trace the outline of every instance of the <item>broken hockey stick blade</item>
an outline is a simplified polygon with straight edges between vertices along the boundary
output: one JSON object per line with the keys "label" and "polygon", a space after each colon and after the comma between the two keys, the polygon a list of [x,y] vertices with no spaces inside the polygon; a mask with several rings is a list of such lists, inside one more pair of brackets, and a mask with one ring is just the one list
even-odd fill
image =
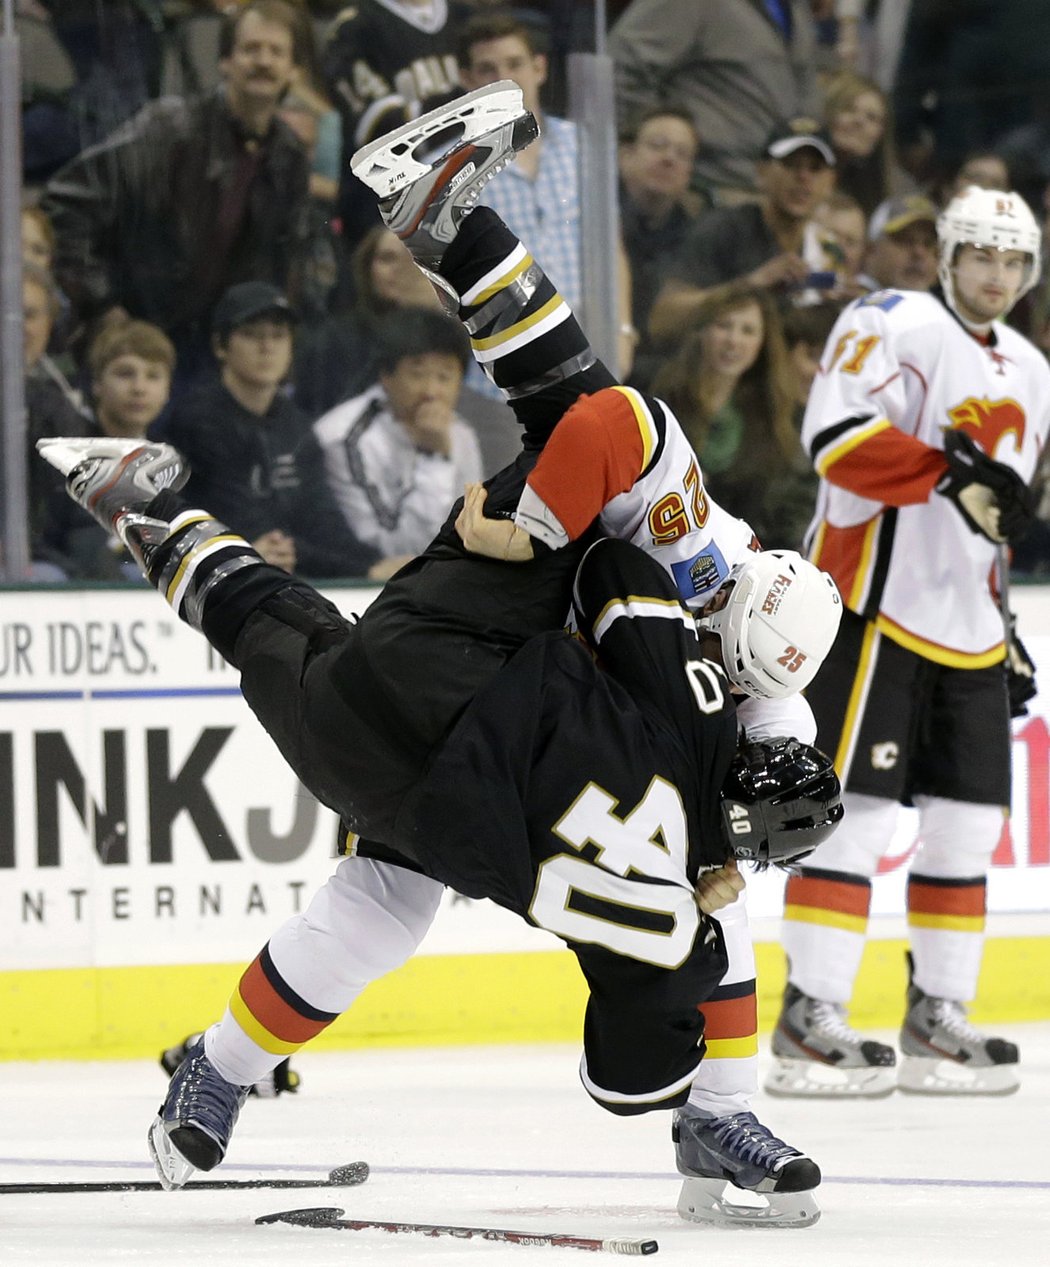
{"label": "broken hockey stick blade", "polygon": [[433,1237],[448,1236],[464,1239],[473,1238],[532,1246],[544,1246],[640,1256],[654,1254],[659,1250],[656,1240],[639,1240],[620,1238],[591,1238],[572,1235],[514,1231],[496,1228],[441,1225],[407,1222],[342,1218],[345,1211],[337,1207],[319,1207],[285,1211],[258,1217],[255,1224],[287,1223],[299,1226],[348,1230],[381,1230],[392,1233],[411,1233]]}
{"label": "broken hockey stick blade", "polygon": [[[353,1162],[334,1168],[325,1179],[255,1179],[241,1180],[205,1179],[189,1181],[180,1191],[204,1190],[283,1189],[313,1189],[331,1187],[348,1187],[363,1184],[370,1176],[367,1162]],[[165,1191],[158,1181],[101,1182],[9,1183],[0,1185],[0,1194],[93,1193],[104,1192]]]}

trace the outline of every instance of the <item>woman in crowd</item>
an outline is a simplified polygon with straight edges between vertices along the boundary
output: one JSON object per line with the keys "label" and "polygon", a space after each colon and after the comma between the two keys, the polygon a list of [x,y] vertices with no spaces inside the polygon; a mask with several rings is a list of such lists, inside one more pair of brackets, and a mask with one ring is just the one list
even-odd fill
{"label": "woman in crowd", "polygon": [[49,217],[36,205],[27,205],[22,208],[21,217],[21,233],[22,255],[25,262],[33,264],[42,269],[50,271],[52,267],[56,242],[54,230]]}
{"label": "woman in crowd", "polygon": [[[792,370],[795,393],[793,413],[796,432],[800,432],[809,393],[819,368],[820,360],[832,329],[842,309],[842,303],[830,299],[817,304],[793,307],[785,312],[783,319],[783,336]],[[796,446],[794,460],[769,480],[763,502],[763,523],[775,526],[778,541],[786,546],[802,550],[807,529],[813,517],[819,480],[808,455],[799,442]]]}
{"label": "woman in crowd", "polygon": [[655,377],[654,392],[674,410],[700,459],[707,487],[722,506],[750,523],[766,548],[798,545],[787,540],[780,524],[767,520],[765,504],[770,485],[791,471],[799,451],[797,432],[792,422],[796,388],[777,310],[767,291],[727,287],[711,294],[675,352]]}
{"label": "woman in crowd", "polygon": [[895,192],[896,170],[888,101],[881,89],[872,81],[851,71],[844,71],[833,77],[825,87],[825,122],[836,156],[836,188],[853,196],[869,216],[876,206]]}
{"label": "woman in crowd", "polygon": [[399,309],[421,307],[438,308],[438,302],[430,284],[417,269],[403,243],[383,225],[376,225],[365,235],[351,257],[353,304],[307,334],[298,353],[294,373],[296,402],[309,418],[315,419],[341,403],[361,393],[376,380],[375,352],[377,331],[386,316]]}

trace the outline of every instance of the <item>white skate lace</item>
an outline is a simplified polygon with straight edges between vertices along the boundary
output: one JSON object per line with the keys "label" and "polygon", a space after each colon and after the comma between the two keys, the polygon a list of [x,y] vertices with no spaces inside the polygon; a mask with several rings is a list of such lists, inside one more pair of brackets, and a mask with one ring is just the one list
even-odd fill
{"label": "white skate lace", "polygon": [[819,1030],[822,1035],[852,1047],[859,1047],[863,1040],[862,1035],[848,1025],[844,1019],[844,1010],[842,1006],[825,1001],[813,999],[809,1003],[807,1022],[810,1027]]}
{"label": "white skate lace", "polygon": [[512,161],[515,155],[510,155],[499,160],[487,171],[475,183],[464,195],[462,199],[462,205],[466,207],[472,207],[477,201],[484,187]]}
{"label": "white skate lace", "polygon": [[986,1041],[985,1036],[970,1023],[961,1004],[951,1000],[929,998],[930,1007],[930,1015],[934,1025],[941,1027],[944,1031],[960,1041],[974,1043],[980,1045]]}

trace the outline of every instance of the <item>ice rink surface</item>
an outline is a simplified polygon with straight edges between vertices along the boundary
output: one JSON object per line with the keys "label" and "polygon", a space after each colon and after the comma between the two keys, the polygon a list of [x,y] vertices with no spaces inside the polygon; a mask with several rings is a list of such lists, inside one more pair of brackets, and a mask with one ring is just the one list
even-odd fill
{"label": "ice rink surface", "polygon": [[[1011,1098],[937,1099],[900,1095],[873,1102],[810,1103],[758,1097],[757,1111],[769,1127],[812,1155],[823,1168],[820,1223],[804,1230],[714,1230],[683,1222],[674,1211],[678,1190],[666,1114],[618,1120],[591,1104],[577,1080],[577,1050],[567,1046],[380,1050],[300,1054],[301,1094],[247,1104],[219,1178],[322,1177],[335,1165],[362,1159],[371,1163],[371,1179],[360,1188],[217,1192],[0,1195],[0,1263],[73,1264],[304,1264],[456,1267],[494,1263],[556,1267],[628,1260],[576,1250],[357,1231],[254,1225],[255,1216],[301,1206],[341,1206],[348,1217],[494,1227],[599,1237],[655,1238],[660,1247],[653,1264],[797,1267],[882,1265],[1047,1267],[1050,1262],[1050,1023],[1005,1027],[1022,1048],[1024,1087]],[[134,1063],[5,1064],[0,1112],[0,1183],[151,1179],[144,1135],[166,1084],[158,1065]]]}

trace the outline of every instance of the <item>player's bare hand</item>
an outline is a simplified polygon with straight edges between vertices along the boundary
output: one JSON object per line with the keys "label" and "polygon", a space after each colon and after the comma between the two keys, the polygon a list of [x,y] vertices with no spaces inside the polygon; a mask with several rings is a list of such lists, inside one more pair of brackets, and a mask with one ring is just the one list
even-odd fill
{"label": "player's bare hand", "polygon": [[532,542],[528,534],[507,519],[489,519],[484,514],[484,506],[487,499],[487,491],[481,483],[472,483],[465,487],[463,506],[457,518],[455,526],[467,550],[487,557],[515,562],[527,561],[533,558]]}
{"label": "player's bare hand", "polygon": [[801,256],[792,252],[783,252],[764,263],[751,273],[748,280],[751,286],[762,288],[797,285],[803,282],[808,274],[809,268]]}
{"label": "player's bare hand", "polygon": [[297,558],[294,539],[282,532],[275,529],[262,535],[252,542],[254,548],[268,564],[291,572],[295,569]]}
{"label": "player's bare hand", "polygon": [[367,579],[380,582],[385,582],[416,556],[409,554],[390,556],[380,559],[367,570]]}
{"label": "player's bare hand", "polygon": [[702,873],[697,882],[695,890],[697,905],[703,913],[709,915],[732,904],[745,888],[745,881],[738,868],[735,859],[730,859],[720,868]]}

